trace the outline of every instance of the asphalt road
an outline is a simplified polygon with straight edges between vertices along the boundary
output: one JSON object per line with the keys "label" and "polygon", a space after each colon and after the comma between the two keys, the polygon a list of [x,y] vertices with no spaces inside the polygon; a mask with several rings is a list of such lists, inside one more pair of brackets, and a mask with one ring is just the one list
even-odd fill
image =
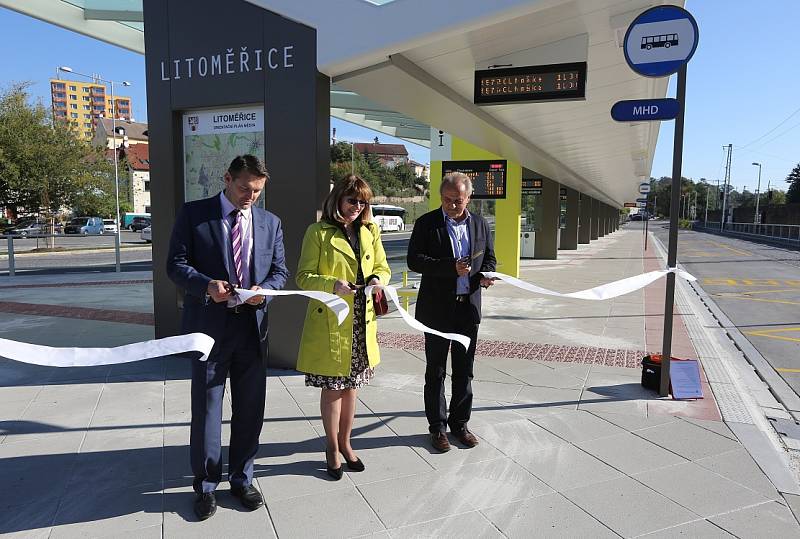
{"label": "asphalt road", "polygon": [[[31,251],[38,247],[45,247],[44,239],[36,239],[14,240],[15,258],[15,270],[20,275],[42,275],[47,274],[114,271],[115,263],[114,240],[113,236],[65,236],[55,238],[55,245],[66,250],[62,252],[36,253]],[[122,235],[121,266],[122,271],[145,271],[152,270],[152,252],[149,245],[141,240],[138,233],[123,231]],[[393,274],[392,283],[402,282],[402,272],[407,269],[405,258],[411,231],[396,233],[385,233],[382,237]],[[7,250],[2,239],[0,243],[0,276],[7,275]]]}
{"label": "asphalt road", "polygon": [[[114,234],[107,234],[105,235],[91,235],[87,236],[75,235],[58,235],[53,238],[28,238],[24,239],[14,238],[13,243],[15,252],[20,253],[27,252],[39,248],[48,247],[48,241],[52,242],[55,247],[67,249],[82,249],[108,247],[113,247],[115,243]],[[122,245],[146,245],[140,236],[140,232],[134,232],[123,230],[121,234],[121,241]],[[8,243],[6,237],[0,237],[0,254],[6,254],[8,250]]]}
{"label": "asphalt road", "polygon": [[[796,392],[800,395],[800,252],[746,241],[693,231],[680,231],[678,245],[678,261],[691,273],[698,278],[700,284],[732,322]],[[666,246],[668,242],[668,231],[664,222],[650,222],[650,228]],[[640,227],[641,223],[630,223],[631,227]]]}

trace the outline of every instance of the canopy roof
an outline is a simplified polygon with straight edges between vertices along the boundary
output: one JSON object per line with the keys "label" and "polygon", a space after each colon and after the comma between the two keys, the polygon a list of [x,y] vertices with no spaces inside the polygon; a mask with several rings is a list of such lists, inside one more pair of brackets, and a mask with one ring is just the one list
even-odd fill
{"label": "canopy roof", "polygon": [[[660,125],[657,121],[631,124],[613,122],[608,111],[617,100],[665,97],[668,79],[649,79],[636,75],[625,62],[621,46],[626,26],[645,8],[668,2],[646,0],[419,0],[247,0],[252,3],[318,29],[318,69],[332,78],[331,115],[427,146],[432,126],[521,164],[528,169],[616,206],[636,198],[639,180],[649,177]],[[586,101],[476,106],[473,102],[473,71],[497,64],[520,66],[579,61],[588,62]],[[144,50],[142,0],[0,0],[0,5],[142,54]]]}

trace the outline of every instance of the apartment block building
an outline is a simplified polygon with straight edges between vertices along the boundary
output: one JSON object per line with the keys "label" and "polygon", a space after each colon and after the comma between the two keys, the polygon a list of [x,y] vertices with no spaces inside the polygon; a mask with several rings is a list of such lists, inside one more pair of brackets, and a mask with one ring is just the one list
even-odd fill
{"label": "apartment block building", "polygon": [[57,79],[50,79],[52,112],[54,118],[68,121],[75,126],[82,137],[86,139],[93,139],[99,118],[103,117],[110,118],[115,111],[117,119],[123,118],[130,120],[132,108],[131,97],[114,95],[115,106],[112,107],[111,97],[104,84],[96,82],[85,82]]}

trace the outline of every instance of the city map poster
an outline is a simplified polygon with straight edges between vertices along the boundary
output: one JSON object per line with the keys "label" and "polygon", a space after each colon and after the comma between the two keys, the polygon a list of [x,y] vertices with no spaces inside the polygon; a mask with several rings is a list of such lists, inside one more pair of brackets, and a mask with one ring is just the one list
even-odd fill
{"label": "city map poster", "polygon": [[[183,113],[184,165],[184,197],[187,202],[209,197],[219,193],[224,187],[224,175],[233,159],[238,155],[252,154],[265,161],[264,126],[264,107],[243,106],[245,107],[227,107],[223,109],[188,111]],[[257,204],[263,208],[263,192]]]}

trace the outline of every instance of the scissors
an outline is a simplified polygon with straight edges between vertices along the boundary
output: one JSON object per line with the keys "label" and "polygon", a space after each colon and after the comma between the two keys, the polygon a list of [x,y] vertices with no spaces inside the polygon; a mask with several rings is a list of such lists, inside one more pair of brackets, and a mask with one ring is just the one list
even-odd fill
{"label": "scissors", "polygon": [[226,281],[224,285],[227,292],[233,297],[238,297],[238,292],[236,292],[236,287],[231,283]]}

